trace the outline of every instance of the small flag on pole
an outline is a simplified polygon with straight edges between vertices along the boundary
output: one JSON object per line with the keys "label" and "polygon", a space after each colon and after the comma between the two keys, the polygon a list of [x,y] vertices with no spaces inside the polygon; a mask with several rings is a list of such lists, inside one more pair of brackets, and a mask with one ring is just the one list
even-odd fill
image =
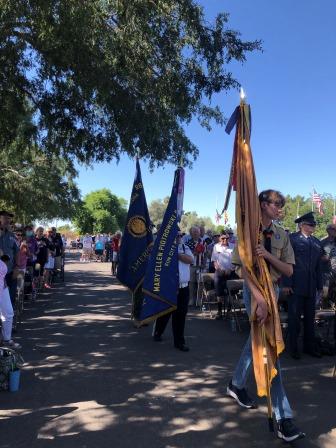
{"label": "small flag on pole", "polygon": [[324,214],[323,207],[323,202],[321,196],[317,193],[315,189],[313,189],[312,198],[312,203],[315,204],[316,204],[318,211],[319,214],[322,215]]}

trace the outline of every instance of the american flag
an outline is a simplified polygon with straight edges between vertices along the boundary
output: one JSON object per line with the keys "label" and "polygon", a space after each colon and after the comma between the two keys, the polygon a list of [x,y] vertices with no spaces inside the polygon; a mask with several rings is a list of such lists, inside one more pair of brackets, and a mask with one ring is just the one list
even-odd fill
{"label": "american flag", "polygon": [[315,203],[317,207],[319,214],[322,215],[324,214],[323,209],[323,202],[321,196],[317,193],[315,189],[314,188],[312,196],[312,200],[313,204]]}

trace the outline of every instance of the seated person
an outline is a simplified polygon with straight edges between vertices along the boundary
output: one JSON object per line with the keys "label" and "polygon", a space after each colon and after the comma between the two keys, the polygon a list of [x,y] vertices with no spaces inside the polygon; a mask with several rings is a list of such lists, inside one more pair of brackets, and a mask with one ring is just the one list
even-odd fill
{"label": "seated person", "polygon": [[222,319],[223,315],[223,306],[224,298],[226,287],[226,281],[229,279],[233,279],[238,278],[234,271],[234,267],[231,262],[233,249],[229,246],[229,239],[230,237],[228,233],[224,233],[220,235],[219,242],[214,246],[211,259],[214,265],[215,271],[214,281],[216,293],[218,304],[218,311],[215,319]]}

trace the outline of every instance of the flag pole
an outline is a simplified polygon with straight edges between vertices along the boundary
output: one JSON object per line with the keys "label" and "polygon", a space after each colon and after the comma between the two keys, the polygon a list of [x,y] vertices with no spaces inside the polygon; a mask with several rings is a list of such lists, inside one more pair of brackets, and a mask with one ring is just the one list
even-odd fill
{"label": "flag pole", "polygon": [[[135,328],[139,328],[139,326],[137,324],[135,316],[135,291],[132,291],[132,295],[131,293],[132,299],[131,318],[132,323],[133,321],[133,327]],[[138,146],[136,147],[135,162],[140,159],[140,150]]]}
{"label": "flag pole", "polygon": [[[262,350],[263,356],[263,360],[265,380],[266,388],[267,410],[267,415],[269,431],[274,433],[273,415],[271,394],[270,389],[271,391],[270,377],[269,373],[268,358],[266,338],[265,327],[264,323],[261,327]],[[244,114],[245,100],[246,96],[243,88],[241,88],[240,95],[240,112],[243,116]],[[259,242],[261,239],[261,230],[259,236]],[[242,137],[244,138],[244,128]],[[244,120],[241,121],[244,123]]]}
{"label": "flag pole", "polygon": [[272,408],[271,393],[271,388],[269,376],[268,358],[266,344],[266,339],[265,328],[264,323],[261,328],[263,347],[263,356],[264,370],[266,387],[267,397],[267,406],[268,422],[269,430],[270,432],[274,432],[273,414]]}
{"label": "flag pole", "polygon": [[[297,206],[297,213],[296,218],[299,218],[300,202],[301,201],[298,201]],[[296,231],[300,230],[299,229],[299,224],[296,224]]]}

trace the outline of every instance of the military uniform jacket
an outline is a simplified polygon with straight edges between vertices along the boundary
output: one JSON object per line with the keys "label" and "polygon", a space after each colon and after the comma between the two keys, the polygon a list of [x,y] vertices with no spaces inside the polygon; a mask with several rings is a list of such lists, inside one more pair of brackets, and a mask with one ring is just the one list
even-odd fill
{"label": "military uniform jacket", "polygon": [[313,236],[305,237],[301,232],[297,232],[290,235],[290,239],[295,255],[295,264],[293,267],[293,275],[289,278],[283,276],[282,286],[287,287],[292,287],[294,294],[310,297],[315,297],[316,293],[316,290],[321,290],[323,286],[322,280],[321,259],[323,252],[320,241]]}

